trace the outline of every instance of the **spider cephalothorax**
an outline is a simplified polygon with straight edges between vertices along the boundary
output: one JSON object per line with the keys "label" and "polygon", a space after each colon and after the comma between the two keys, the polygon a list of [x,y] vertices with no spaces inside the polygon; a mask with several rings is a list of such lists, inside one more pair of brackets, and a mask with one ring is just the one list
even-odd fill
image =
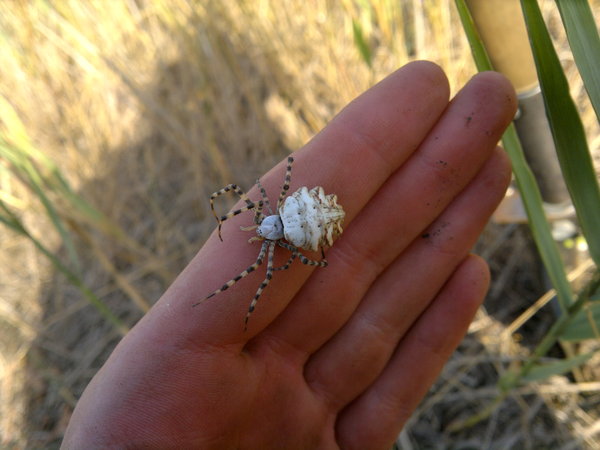
{"label": "spider cephalothorax", "polygon": [[[251,201],[245,192],[235,184],[231,184],[212,194],[210,200],[212,210],[218,223],[218,234],[221,239],[221,226],[224,221],[245,211],[254,211],[254,226],[241,228],[246,231],[256,229],[256,235],[249,239],[249,242],[262,241],[262,245],[256,261],[240,274],[206,297],[208,299],[231,287],[238,281],[257,269],[263,262],[266,254],[267,258],[266,277],[259,287],[250,305],[244,322],[246,326],[260,296],[272,278],[274,270],[287,270],[296,257],[304,264],[323,267],[328,266],[324,256],[323,247],[332,245],[335,237],[342,233],[342,225],[345,215],[342,206],[337,204],[337,198],[335,194],[326,195],[322,187],[318,186],[311,189],[302,187],[286,198],[290,183],[293,158],[289,157],[283,186],[278,200],[275,215],[271,209],[267,194],[258,179],[257,184],[260,190],[262,199],[256,202]],[[220,217],[214,212],[214,198],[233,190],[247,205],[241,208]],[[274,250],[277,245],[291,251],[291,255],[285,265],[273,268]],[[311,260],[300,253],[299,249],[314,251],[321,249],[323,259],[318,261]],[[265,216],[263,208],[270,214]]]}

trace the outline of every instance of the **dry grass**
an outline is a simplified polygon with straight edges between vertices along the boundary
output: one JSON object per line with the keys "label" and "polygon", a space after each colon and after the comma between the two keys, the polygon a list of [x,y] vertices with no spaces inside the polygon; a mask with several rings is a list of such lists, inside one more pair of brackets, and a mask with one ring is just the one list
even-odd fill
{"label": "dry grass", "polygon": [[[455,92],[475,71],[451,1],[405,2],[374,0],[370,9],[361,1],[287,0],[283,8],[278,1],[196,1],[0,2],[0,95],[9,102],[18,119],[3,114],[0,134],[11,139],[20,125],[34,146],[55,161],[76,192],[104,215],[94,221],[56,190],[47,194],[68,225],[80,260],[70,268],[129,326],[135,323],[197,251],[214,225],[204,201],[214,189],[232,181],[249,187],[258,175],[320,130],[345,103],[399,66],[413,59],[432,59],[445,68]],[[470,334],[399,439],[402,448],[572,448],[600,446],[600,387],[586,376],[576,381],[560,377],[515,393],[489,419],[472,428],[449,433],[448,424],[474,413],[494,398],[498,376],[527,352],[503,329],[543,292],[529,238],[521,228],[492,226],[479,246],[492,262],[497,281]],[[26,239],[0,227],[0,445],[11,448],[56,448],[78,396],[119,339],[119,334]],[[7,171],[0,163],[0,196],[45,244],[67,261],[68,252],[35,195]],[[352,36],[352,18],[360,23],[374,51],[372,70],[361,59]],[[519,330],[530,340],[536,340],[552,318],[542,311],[528,328]],[[596,125],[589,107],[584,106],[584,117],[590,131]],[[581,98],[581,86],[570,70],[576,98]],[[494,307],[499,298],[512,309]]]}

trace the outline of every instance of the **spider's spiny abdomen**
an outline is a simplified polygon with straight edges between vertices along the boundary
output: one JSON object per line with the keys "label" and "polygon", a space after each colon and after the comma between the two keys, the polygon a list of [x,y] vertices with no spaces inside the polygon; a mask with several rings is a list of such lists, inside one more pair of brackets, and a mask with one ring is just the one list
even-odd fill
{"label": "spider's spiny abdomen", "polygon": [[337,204],[337,198],[335,194],[326,195],[322,187],[318,186],[310,190],[303,186],[293,194],[287,197],[279,212],[284,228],[285,239],[294,246],[308,250],[317,251],[320,247],[331,246],[335,237],[343,232],[342,225],[345,215],[342,206]]}

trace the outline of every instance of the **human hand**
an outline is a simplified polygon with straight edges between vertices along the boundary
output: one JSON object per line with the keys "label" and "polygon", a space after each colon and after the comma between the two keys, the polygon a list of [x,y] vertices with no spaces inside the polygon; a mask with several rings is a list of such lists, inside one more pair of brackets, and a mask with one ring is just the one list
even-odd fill
{"label": "human hand", "polygon": [[[73,414],[63,444],[63,448],[278,448],[328,448],[388,449],[462,338],[488,287],[489,275],[485,262],[468,252],[506,190],[510,177],[509,161],[496,144],[514,114],[517,102],[510,84],[497,73],[477,74],[449,104],[447,80],[441,70],[431,63],[417,62],[403,67],[348,105],[321,133],[296,153],[290,193],[303,186],[323,185],[327,194],[336,193],[346,212],[345,232],[327,253],[329,268],[315,268],[295,262],[289,270],[275,273],[244,330],[243,322],[249,303],[265,274],[259,269],[226,291],[194,308],[190,307],[255,261],[259,246],[246,243],[250,234],[238,230],[250,220],[242,215],[223,223],[224,243],[214,234],[155,306],[122,341],[86,389]],[[260,179],[272,199],[277,198],[285,169],[284,161]],[[283,264],[289,255],[280,248],[276,265]],[[249,197],[260,198],[255,187]]]}

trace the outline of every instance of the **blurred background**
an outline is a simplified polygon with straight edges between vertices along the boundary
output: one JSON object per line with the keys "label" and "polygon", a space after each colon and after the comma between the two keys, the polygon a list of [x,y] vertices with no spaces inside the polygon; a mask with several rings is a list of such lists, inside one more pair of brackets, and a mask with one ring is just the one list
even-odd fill
{"label": "blurred background", "polygon": [[[215,225],[207,200],[212,192],[231,182],[249,188],[258,176],[316,134],[350,100],[400,66],[414,59],[430,59],[445,68],[454,93],[476,72],[453,1],[328,0],[226,0],[4,1],[0,1],[0,350],[0,447],[5,448],[57,448],[79,395],[125,332],[146,312],[198,250]],[[515,333],[515,319],[547,290],[527,227],[490,223],[475,249],[490,261],[495,282],[468,335],[399,438],[400,448],[600,448],[600,386],[597,366],[591,362],[574,378],[558,376],[518,389],[488,417],[471,427],[453,428],[453,424],[478,412],[496,398],[498,378],[513,361],[519,361],[552,323],[552,313],[544,308]],[[598,123],[585,97],[573,63],[551,0],[541,4],[590,139],[590,147],[598,155]],[[597,16],[599,1],[592,1]]]}

